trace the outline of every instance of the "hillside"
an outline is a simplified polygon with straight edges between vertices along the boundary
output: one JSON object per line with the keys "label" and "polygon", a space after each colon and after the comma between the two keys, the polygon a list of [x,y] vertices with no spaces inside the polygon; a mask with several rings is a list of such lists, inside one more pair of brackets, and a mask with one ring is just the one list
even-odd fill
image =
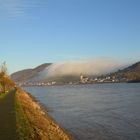
{"label": "hillside", "polygon": [[80,78],[79,79],[80,76],[66,75],[65,76],[61,76],[49,77],[42,80],[42,82],[50,82],[54,81],[61,84],[66,83],[72,82],[76,83],[79,82]]}
{"label": "hillside", "polygon": [[118,70],[117,72],[109,74],[106,76],[115,77],[117,79],[119,79],[119,81],[126,82],[140,82],[140,62],[138,62],[128,67],[121,70]]}
{"label": "hillside", "polygon": [[[78,76],[67,75],[59,76],[48,77],[47,74],[47,69],[44,69],[51,65],[51,63],[45,63],[47,64],[43,64],[33,69],[28,69],[17,72],[11,75],[12,79],[16,82],[22,83],[25,82],[50,82],[54,81],[58,83],[64,83],[75,82],[79,82],[80,78],[80,75]],[[112,73],[109,73],[106,75],[99,76],[98,79],[102,80],[108,78],[106,77],[110,77],[110,80],[104,80],[108,82],[110,81],[123,82],[139,82],[140,80],[140,62],[138,62],[128,67],[117,71]],[[92,75],[88,77],[91,79],[95,77],[95,75]],[[45,71],[45,75],[44,73]]]}
{"label": "hillside", "polygon": [[138,62],[129,67],[121,71],[121,72],[124,76],[125,77],[130,81],[140,81],[140,62]]}
{"label": "hillside", "polygon": [[31,69],[27,69],[16,72],[11,75],[11,78],[16,82],[24,82],[31,81],[29,80],[37,76],[39,72],[43,71],[44,69],[50,65],[52,64],[50,63],[47,63],[43,64],[35,68]]}

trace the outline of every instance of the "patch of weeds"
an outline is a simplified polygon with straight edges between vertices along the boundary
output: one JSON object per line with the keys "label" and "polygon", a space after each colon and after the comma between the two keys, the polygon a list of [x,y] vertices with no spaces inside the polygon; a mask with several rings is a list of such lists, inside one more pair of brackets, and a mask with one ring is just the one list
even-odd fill
{"label": "patch of weeds", "polygon": [[6,98],[5,97],[9,92],[8,91],[4,93],[0,93],[0,99]]}

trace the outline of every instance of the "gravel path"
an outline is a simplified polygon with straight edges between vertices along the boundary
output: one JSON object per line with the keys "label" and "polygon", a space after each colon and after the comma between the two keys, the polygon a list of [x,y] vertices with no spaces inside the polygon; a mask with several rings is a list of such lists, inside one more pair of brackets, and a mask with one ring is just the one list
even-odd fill
{"label": "gravel path", "polygon": [[11,91],[7,96],[6,94],[6,97],[2,99],[0,99],[0,140],[16,140],[16,122],[15,107],[15,91]]}

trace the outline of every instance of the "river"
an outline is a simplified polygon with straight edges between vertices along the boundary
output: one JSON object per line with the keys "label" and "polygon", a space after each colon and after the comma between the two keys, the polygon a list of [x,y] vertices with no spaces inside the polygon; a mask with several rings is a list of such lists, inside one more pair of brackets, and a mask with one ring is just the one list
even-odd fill
{"label": "river", "polygon": [[82,85],[71,85],[57,86],[35,87],[25,87],[24,89],[32,94],[38,101],[41,104],[48,110],[50,110],[49,113],[62,127],[66,130],[77,140],[140,140],[140,84],[131,84],[124,83],[122,84],[104,84]]}

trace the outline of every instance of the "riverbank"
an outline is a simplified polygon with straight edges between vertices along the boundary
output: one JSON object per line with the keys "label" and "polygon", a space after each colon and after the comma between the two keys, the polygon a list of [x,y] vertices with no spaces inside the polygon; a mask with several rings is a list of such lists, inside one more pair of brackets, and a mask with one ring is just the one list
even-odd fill
{"label": "riverbank", "polygon": [[16,92],[16,98],[15,102],[16,106],[17,129],[18,139],[21,140],[72,140],[73,138],[69,135],[48,115],[49,114],[45,112],[31,96],[21,89],[18,88]]}

